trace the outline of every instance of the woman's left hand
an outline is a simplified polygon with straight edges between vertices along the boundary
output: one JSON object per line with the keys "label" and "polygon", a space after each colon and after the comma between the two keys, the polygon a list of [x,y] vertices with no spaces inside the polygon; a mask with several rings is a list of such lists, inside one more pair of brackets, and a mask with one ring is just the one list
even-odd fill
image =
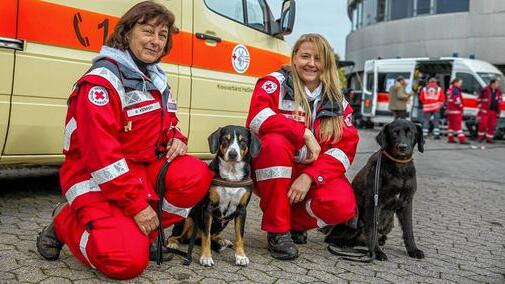
{"label": "woman's left hand", "polygon": [[301,174],[292,184],[290,189],[288,193],[288,197],[290,202],[290,204],[297,203],[301,201],[303,201],[309,190],[312,182],[312,179],[306,174]]}
{"label": "woman's left hand", "polygon": [[169,163],[170,162],[178,156],[185,155],[187,151],[188,147],[187,146],[184,142],[179,139],[175,138],[171,138],[173,139],[170,139],[167,145],[167,152],[166,156]]}

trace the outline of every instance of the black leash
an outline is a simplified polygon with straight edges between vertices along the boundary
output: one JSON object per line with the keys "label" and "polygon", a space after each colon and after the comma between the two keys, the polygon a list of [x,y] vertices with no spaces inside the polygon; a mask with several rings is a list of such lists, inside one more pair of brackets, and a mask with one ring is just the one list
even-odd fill
{"label": "black leash", "polygon": [[372,233],[368,241],[368,249],[352,248],[341,248],[332,244],[328,245],[329,252],[335,255],[340,256],[343,260],[354,261],[352,262],[371,263],[375,258],[375,244],[377,243],[378,231],[378,224],[379,214],[378,205],[379,193],[379,189],[381,182],[380,178],[381,174],[382,151],[379,151],[378,158],[376,163],[375,176],[373,200],[374,204],[373,211],[373,227]]}
{"label": "black leash", "polygon": [[[156,191],[159,197],[157,209],[157,216],[159,221],[158,232],[158,236],[156,246],[156,262],[159,266],[163,261],[163,251],[165,240],[164,230],[162,225],[163,203],[165,188],[165,179],[166,173],[170,164],[167,159],[163,165],[157,176],[156,187]],[[193,229],[189,247],[188,248],[188,253],[177,249],[169,248],[165,248],[166,252],[176,254],[185,258],[183,264],[187,266],[192,262],[192,252],[196,237],[197,229],[194,225]]]}

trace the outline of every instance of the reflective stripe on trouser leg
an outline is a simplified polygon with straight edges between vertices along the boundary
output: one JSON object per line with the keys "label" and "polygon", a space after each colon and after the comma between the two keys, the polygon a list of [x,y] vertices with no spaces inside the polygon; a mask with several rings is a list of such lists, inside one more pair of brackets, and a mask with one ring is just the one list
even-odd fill
{"label": "reflective stripe on trouser leg", "polygon": [[327,225],[322,219],[317,216],[316,216],[311,207],[312,200],[310,198],[306,203],[306,210],[309,215],[316,220],[317,225],[320,229],[321,228]]}
{"label": "reflective stripe on trouser leg", "polygon": [[79,244],[80,250],[82,254],[87,261],[90,265],[91,267],[95,268],[95,267],[91,262],[88,257],[87,252],[86,250],[90,234],[85,230],[84,229],[83,235],[82,233],[81,239]]}

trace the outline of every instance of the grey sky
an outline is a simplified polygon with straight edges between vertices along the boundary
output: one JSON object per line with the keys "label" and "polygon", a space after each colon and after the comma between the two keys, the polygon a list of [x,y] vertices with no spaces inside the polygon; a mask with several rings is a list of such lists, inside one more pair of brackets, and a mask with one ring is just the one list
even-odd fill
{"label": "grey sky", "polygon": [[347,0],[296,0],[296,15],[294,29],[293,33],[286,37],[289,44],[293,45],[300,35],[307,33],[319,33],[326,37],[336,52],[343,58],[345,58],[345,39],[351,28],[351,24],[347,15]]}

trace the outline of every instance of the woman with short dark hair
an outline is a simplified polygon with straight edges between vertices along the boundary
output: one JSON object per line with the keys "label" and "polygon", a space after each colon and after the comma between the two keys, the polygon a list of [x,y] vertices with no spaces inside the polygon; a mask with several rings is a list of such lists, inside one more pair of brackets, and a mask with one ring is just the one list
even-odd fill
{"label": "woman with short dark hair", "polygon": [[[37,247],[40,254],[48,260],[57,260],[64,243],[82,263],[97,269],[110,278],[126,279],[138,276],[146,268],[150,254],[149,245],[155,241],[158,226],[166,227],[187,217],[190,210],[207,192],[212,176],[205,163],[187,154],[187,139],[177,127],[176,104],[171,95],[165,73],[157,63],[169,52],[172,44],[171,34],[174,29],[174,15],[162,5],[146,0],[134,6],[122,16],[106,44],[94,60],[91,68],[76,83],[68,101],[64,147],[65,160],[60,173],[61,189],[68,203],[55,209],[52,223],[42,230],[37,240]],[[158,196],[155,187],[159,170],[166,162],[170,163],[165,176],[164,196]],[[159,199],[162,199],[162,225],[155,210]]]}

